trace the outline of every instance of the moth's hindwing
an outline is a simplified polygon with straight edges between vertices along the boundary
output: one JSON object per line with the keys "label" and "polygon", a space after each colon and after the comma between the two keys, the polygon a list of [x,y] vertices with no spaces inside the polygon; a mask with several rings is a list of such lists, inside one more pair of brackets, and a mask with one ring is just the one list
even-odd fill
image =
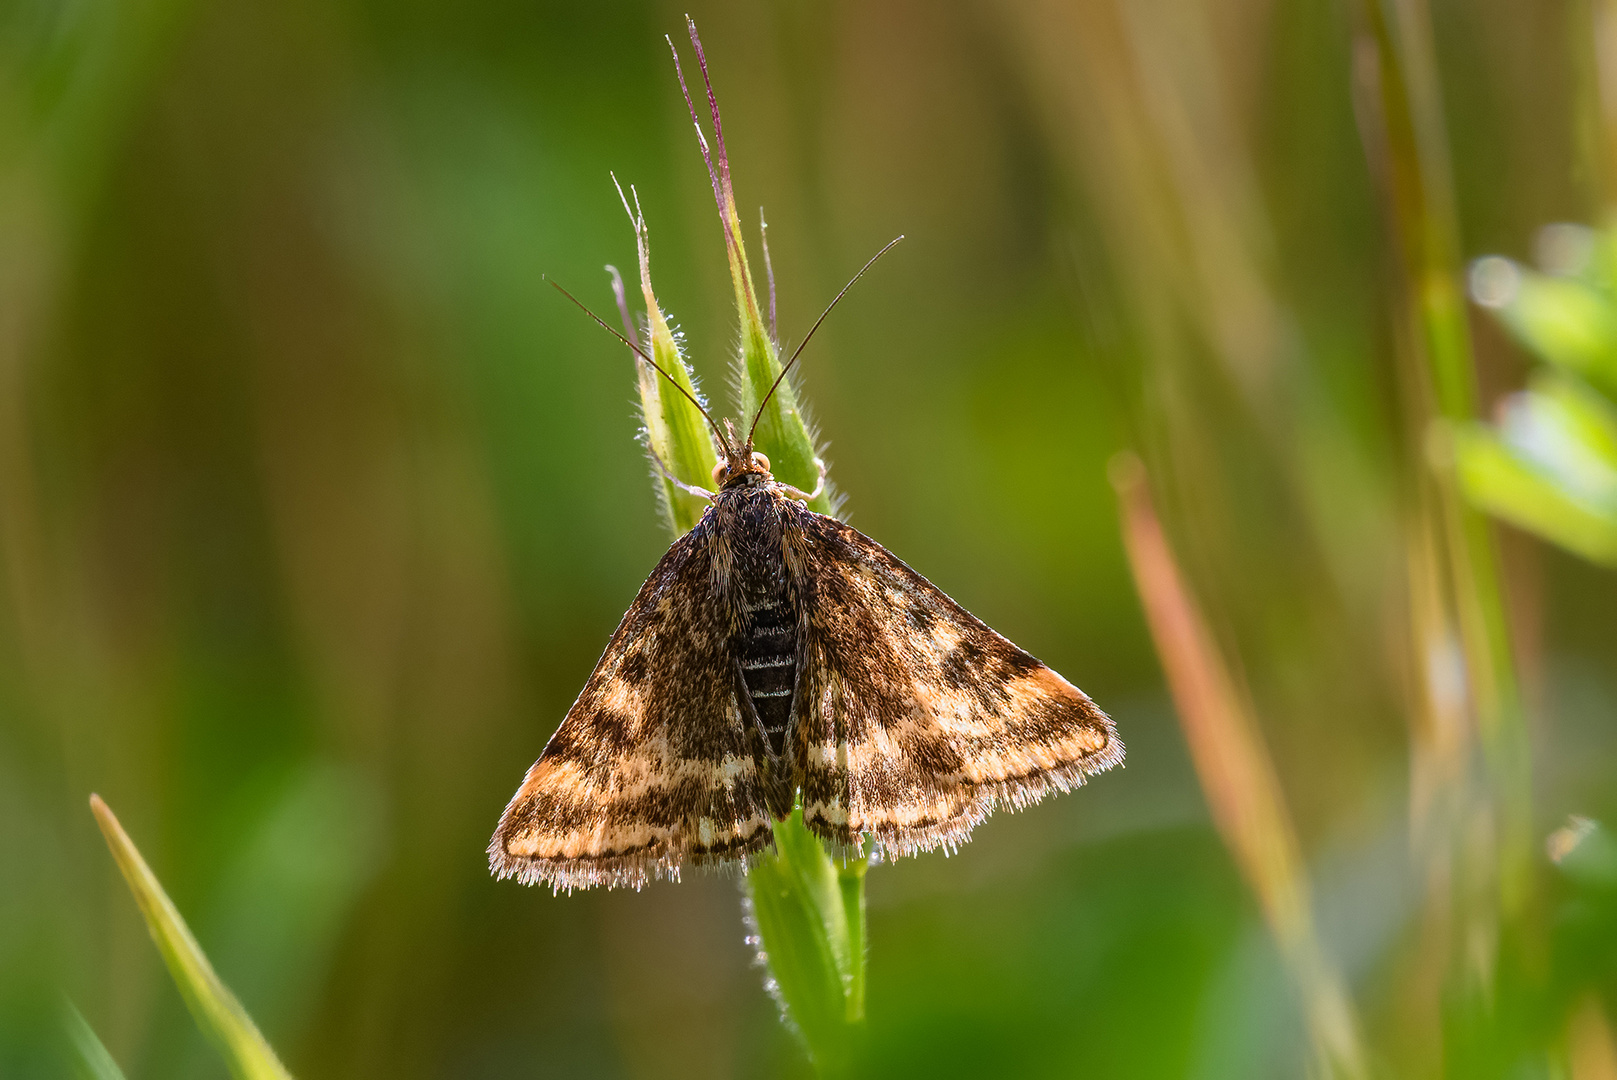
{"label": "moth's hindwing", "polygon": [[796,704],[795,748],[799,758],[805,823],[823,839],[847,846],[866,833],[893,855],[959,844],[997,806],[1021,808],[1122,761],[1124,749],[1111,720],[1079,689],[981,622],[876,542],[832,518],[802,510],[787,532],[805,589],[804,686]]}
{"label": "moth's hindwing", "polygon": [[762,788],[757,731],[746,724],[738,699],[727,617],[713,595],[711,521],[705,521],[673,545],[641,589],[578,698],[504,812],[488,851],[495,875],[569,890],[597,885],[638,887],[651,878],[678,878],[680,863],[709,864],[740,861],[773,842],[771,820]]}

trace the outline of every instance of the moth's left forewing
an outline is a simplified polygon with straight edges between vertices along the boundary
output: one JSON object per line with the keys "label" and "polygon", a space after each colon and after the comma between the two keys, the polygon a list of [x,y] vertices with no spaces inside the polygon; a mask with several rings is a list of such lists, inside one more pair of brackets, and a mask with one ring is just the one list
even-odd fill
{"label": "moth's left forewing", "polygon": [[720,866],[742,863],[773,843],[772,823],[757,737],[737,695],[735,662],[729,647],[729,620],[713,589],[715,555],[723,555],[707,520],[675,543],[643,585],[587,683],[503,814],[489,848],[491,870],[497,875],[569,890],[597,886],[638,888],[652,879],[677,878],[683,865]]}
{"label": "moth's left forewing", "polygon": [[806,591],[804,653],[805,692],[798,704],[796,749],[800,756],[805,822],[824,838],[846,844],[867,833],[895,854],[959,843],[996,806],[1020,808],[1122,761],[1123,747],[1112,722],[1082,691],[981,622],[876,542],[835,520],[804,511],[799,521]]}

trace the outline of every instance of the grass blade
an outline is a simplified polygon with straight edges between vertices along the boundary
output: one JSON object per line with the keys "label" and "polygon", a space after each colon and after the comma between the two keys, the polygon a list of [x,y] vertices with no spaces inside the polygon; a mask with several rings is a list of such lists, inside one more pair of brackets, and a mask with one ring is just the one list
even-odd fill
{"label": "grass blade", "polygon": [[1248,705],[1226,667],[1197,606],[1185,586],[1153,508],[1142,465],[1131,455],[1118,459],[1112,470],[1121,503],[1125,546],[1147,620],[1213,821],[1256,897],[1302,999],[1320,1075],[1335,1080],[1361,1080],[1369,1075],[1351,1000],[1319,942],[1312,917],[1309,884],[1273,763]]}
{"label": "grass blade", "polygon": [[186,924],[112,811],[97,794],[90,797],[90,806],[113,855],[145,919],[153,939],[200,1029],[217,1044],[237,1080],[290,1080],[290,1076],[232,992],[223,984]]}
{"label": "grass blade", "polygon": [[63,1004],[63,1023],[76,1055],[74,1062],[77,1074],[87,1080],[125,1080],[124,1074],[88,1022],[70,1001]]}
{"label": "grass blade", "polygon": [[[1360,29],[1357,72],[1362,135],[1381,182],[1384,210],[1394,242],[1401,308],[1399,357],[1411,447],[1425,448],[1432,432],[1475,419],[1477,387],[1463,293],[1459,235],[1430,19],[1424,0],[1361,0],[1357,12]],[[1434,515],[1442,541],[1453,621],[1463,653],[1467,707],[1485,758],[1492,805],[1478,808],[1493,815],[1500,838],[1488,873],[1496,877],[1500,909],[1513,914],[1524,901],[1531,864],[1530,753],[1511,642],[1499,557],[1489,522],[1463,500],[1455,470],[1441,463],[1429,469],[1417,462],[1423,502],[1417,513]],[[1477,912],[1479,934],[1489,918]]]}
{"label": "grass blade", "polygon": [[[706,87],[715,144],[710,149],[687,87],[686,98],[710,174],[723,229],[740,325],[737,382],[740,392],[741,425],[749,424],[759,405],[782,371],[778,346],[765,324],[750,269],[737,202],[734,195],[720,114],[708,74],[707,63],[693,23],[687,24]],[[813,435],[802,413],[790,378],[782,382],[765,406],[758,423],[755,443],[771,460],[771,471],[778,479],[806,491],[815,490],[819,479],[819,461]],[[809,506],[823,513],[832,513],[835,500],[829,486]]]}

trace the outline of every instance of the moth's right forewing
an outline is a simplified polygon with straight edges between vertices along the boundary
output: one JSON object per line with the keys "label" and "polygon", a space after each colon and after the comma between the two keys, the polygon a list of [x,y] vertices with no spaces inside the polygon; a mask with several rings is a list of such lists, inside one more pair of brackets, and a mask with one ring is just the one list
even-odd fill
{"label": "moth's right forewing", "polygon": [[651,878],[677,877],[681,862],[704,864],[743,859],[772,842],[772,828],[756,754],[756,741],[737,698],[728,617],[714,594],[712,535],[702,524],[676,542],[646,581],[579,696],[506,809],[488,850],[493,873],[568,889],[598,885],[638,887]]}
{"label": "moth's right forewing", "polygon": [[984,624],[875,541],[832,519],[803,510],[797,524],[809,614],[802,658],[809,685],[796,710],[796,749],[801,763],[804,817],[810,828],[827,840],[848,845],[867,834],[892,853],[907,853],[964,842],[973,827],[996,806],[1019,808],[1121,762],[1124,748],[1111,721],[1083,692]]}

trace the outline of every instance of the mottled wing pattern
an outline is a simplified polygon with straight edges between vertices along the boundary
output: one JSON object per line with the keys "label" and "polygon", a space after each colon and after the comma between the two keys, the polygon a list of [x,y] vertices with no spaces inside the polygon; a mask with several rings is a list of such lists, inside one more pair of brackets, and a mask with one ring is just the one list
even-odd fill
{"label": "mottled wing pattern", "polygon": [[639,887],[652,877],[678,878],[680,863],[709,864],[740,860],[773,842],[760,774],[762,733],[742,713],[728,620],[713,596],[711,522],[707,520],[673,544],[641,589],[585,687],[504,812],[488,852],[494,874],[568,890],[598,885]]}
{"label": "mottled wing pattern", "polygon": [[794,746],[800,762],[804,821],[823,839],[846,845],[868,833],[888,852],[901,855],[959,843],[998,805],[1020,808],[1123,761],[1123,746],[1110,719],[1081,691],[984,624],[873,540],[833,519],[802,509],[786,532],[805,587],[803,651]]}

